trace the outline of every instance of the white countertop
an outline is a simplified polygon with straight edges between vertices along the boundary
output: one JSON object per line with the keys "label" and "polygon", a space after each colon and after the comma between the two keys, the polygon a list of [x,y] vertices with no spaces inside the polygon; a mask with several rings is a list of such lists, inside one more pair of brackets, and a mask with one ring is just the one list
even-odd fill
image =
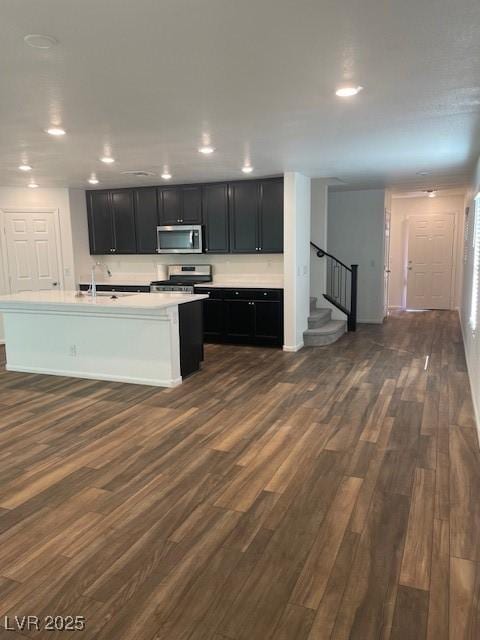
{"label": "white countertop", "polygon": [[252,289],[256,288],[265,289],[283,289],[283,283],[279,283],[278,281],[257,281],[253,280],[251,281],[215,281],[208,283],[199,283],[196,287],[215,288],[241,288]]}
{"label": "white countertop", "polygon": [[123,295],[113,299],[109,296],[101,295],[94,297],[85,295],[79,296],[73,291],[54,291],[23,292],[9,295],[0,296],[0,310],[5,310],[35,306],[54,307],[73,307],[77,309],[107,309],[111,310],[117,307],[123,310],[132,309],[157,310],[208,298],[208,295],[176,293],[139,293]]}

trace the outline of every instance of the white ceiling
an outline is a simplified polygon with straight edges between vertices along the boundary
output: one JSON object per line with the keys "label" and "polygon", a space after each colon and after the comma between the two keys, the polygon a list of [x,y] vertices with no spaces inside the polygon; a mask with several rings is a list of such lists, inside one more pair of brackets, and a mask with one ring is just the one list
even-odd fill
{"label": "white ceiling", "polygon": [[[40,185],[85,187],[90,172],[96,171],[102,186],[160,183],[159,177],[142,180],[120,175],[122,170],[143,169],[160,173],[167,163],[176,182],[246,177],[239,170],[247,157],[255,167],[252,177],[296,170],[313,176],[336,177],[351,185],[410,185],[414,188],[464,185],[480,152],[480,3],[476,0],[166,0],[2,0],[0,10],[0,185],[25,185],[29,177],[16,169],[22,158],[34,166],[34,177]],[[28,33],[52,34],[60,44],[49,51],[31,49],[22,40]],[[333,94],[336,86],[345,78],[366,87],[356,98],[342,101]],[[52,122],[61,123],[69,133],[62,139],[51,138],[42,131]],[[217,151],[208,158],[196,150],[207,134]],[[109,147],[117,162],[109,168],[98,159]]]}

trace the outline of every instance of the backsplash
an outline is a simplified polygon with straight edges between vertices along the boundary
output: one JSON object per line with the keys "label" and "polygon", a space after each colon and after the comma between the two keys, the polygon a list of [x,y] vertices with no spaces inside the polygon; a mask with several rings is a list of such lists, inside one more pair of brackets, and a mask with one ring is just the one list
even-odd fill
{"label": "backsplash", "polygon": [[152,256],[130,255],[118,256],[89,256],[90,260],[84,260],[80,271],[79,280],[86,283],[90,278],[90,265],[97,261],[106,265],[112,273],[111,280],[99,269],[97,273],[97,281],[148,283],[153,280],[163,278],[162,266],[170,264],[212,264],[214,280],[227,282],[233,280],[240,282],[254,279],[277,282],[280,286],[283,281],[283,254],[248,254],[208,255],[174,255]]}

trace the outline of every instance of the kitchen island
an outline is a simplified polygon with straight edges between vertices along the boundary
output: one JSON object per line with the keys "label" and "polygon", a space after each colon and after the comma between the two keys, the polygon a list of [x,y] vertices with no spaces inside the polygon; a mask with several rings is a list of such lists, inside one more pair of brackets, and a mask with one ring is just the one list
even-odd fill
{"label": "kitchen island", "polygon": [[70,291],[39,291],[0,296],[0,312],[4,316],[7,370],[169,387],[180,385],[183,378],[199,369],[203,356],[202,301],[207,295],[148,293],[112,296],[108,294],[93,297]]}

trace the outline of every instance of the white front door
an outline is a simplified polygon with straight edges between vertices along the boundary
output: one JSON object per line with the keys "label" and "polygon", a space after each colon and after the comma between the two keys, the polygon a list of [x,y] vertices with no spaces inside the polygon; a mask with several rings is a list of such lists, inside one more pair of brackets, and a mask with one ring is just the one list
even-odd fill
{"label": "white front door", "polygon": [[46,290],[60,288],[60,263],[56,230],[56,215],[54,211],[43,212],[23,211],[3,211],[5,229],[6,257],[10,292]]}
{"label": "white front door", "polygon": [[432,214],[423,216],[409,216],[408,221],[407,305],[409,309],[450,309],[454,239],[454,215],[446,214]]}

